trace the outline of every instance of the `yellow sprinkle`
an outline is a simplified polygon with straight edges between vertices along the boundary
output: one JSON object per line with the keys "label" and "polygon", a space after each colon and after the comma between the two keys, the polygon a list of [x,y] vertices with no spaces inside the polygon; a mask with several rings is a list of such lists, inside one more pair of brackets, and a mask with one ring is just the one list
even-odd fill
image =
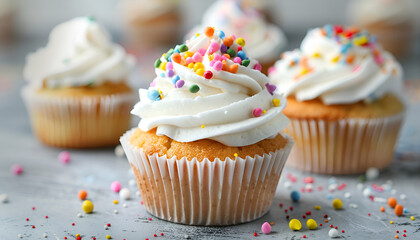
{"label": "yellow sprinkle", "polygon": [[368,42],[368,38],[366,36],[362,36],[353,40],[354,44],[359,45],[363,45],[367,43]]}
{"label": "yellow sprinkle", "polygon": [[80,234],[76,234],[76,237],[80,237]]}
{"label": "yellow sprinkle", "polygon": [[391,221],[390,220],[390,224],[393,224],[395,222]]}
{"label": "yellow sprinkle", "polygon": [[194,67],[194,71],[197,71],[197,69],[204,68],[204,65],[200,62],[196,62],[198,63],[195,63]]}
{"label": "yellow sprinkle", "polygon": [[189,65],[188,63],[188,68],[192,69],[192,67],[193,69],[195,64],[194,63],[190,63]]}
{"label": "yellow sprinkle", "polygon": [[413,222],[415,220],[414,216],[411,216],[410,218]]}
{"label": "yellow sprinkle", "polygon": [[332,59],[332,62],[336,62],[334,63],[338,62],[339,58],[340,60],[340,55],[338,55]]}
{"label": "yellow sprinkle", "polygon": [[114,200],[113,202],[114,204],[118,204],[120,202],[118,200]]}
{"label": "yellow sprinkle", "polygon": [[280,100],[276,98],[275,97],[272,101],[273,105],[276,107],[278,107],[280,104]]}
{"label": "yellow sprinkle", "polygon": [[317,229],[317,222],[313,219],[308,219],[306,223],[306,224],[308,228],[308,229],[313,230]]}
{"label": "yellow sprinkle", "polygon": [[87,200],[83,201],[82,205],[82,209],[83,209],[85,213],[91,213],[93,211],[94,207],[93,203],[91,201]]}
{"label": "yellow sprinkle", "polygon": [[184,58],[187,59],[188,57],[192,57],[193,55],[193,53],[188,51],[184,53]]}
{"label": "yellow sprinkle", "polygon": [[202,76],[203,76],[205,71],[204,68],[200,68],[195,71],[197,75]]}
{"label": "yellow sprinkle", "polygon": [[201,125],[201,128],[205,128],[205,125]]}
{"label": "yellow sprinkle", "polygon": [[266,112],[266,110],[263,110],[263,114],[267,113]]}
{"label": "yellow sprinkle", "polygon": [[109,235],[106,235],[106,239],[111,239],[113,238]]}
{"label": "yellow sprinkle", "polygon": [[234,153],[234,157],[238,157],[238,154],[236,153]]}
{"label": "yellow sprinkle", "polygon": [[201,35],[198,33],[195,34],[196,38],[197,37]]}
{"label": "yellow sprinkle", "polygon": [[316,52],[311,56],[315,58],[321,57],[320,53]]}
{"label": "yellow sprinkle", "polygon": [[302,227],[301,222],[297,219],[292,219],[289,223],[289,228],[294,231],[299,231]]}
{"label": "yellow sprinkle", "polygon": [[321,210],[321,206],[317,205],[315,205],[314,208],[316,210]]}
{"label": "yellow sprinkle", "polygon": [[243,47],[245,44],[245,40],[242,38],[237,38],[236,41],[237,44]]}
{"label": "yellow sprinkle", "polygon": [[166,62],[162,62],[159,67],[161,70],[165,71],[166,69],[166,65],[167,63]]}
{"label": "yellow sprinkle", "polygon": [[212,61],[214,58],[214,54],[210,54],[212,55],[209,55],[209,61]]}
{"label": "yellow sprinkle", "polygon": [[310,72],[310,69],[306,68],[302,68],[301,73],[300,71],[300,75],[304,75]]}

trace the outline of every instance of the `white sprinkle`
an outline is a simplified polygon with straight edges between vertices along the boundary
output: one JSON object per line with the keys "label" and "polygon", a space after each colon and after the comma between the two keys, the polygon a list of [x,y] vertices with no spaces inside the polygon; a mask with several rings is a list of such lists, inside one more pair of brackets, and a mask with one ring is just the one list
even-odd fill
{"label": "white sprinkle", "polygon": [[337,186],[337,184],[335,183],[331,183],[333,184],[328,185],[328,189],[329,191],[333,191],[336,190]]}
{"label": "white sprinkle", "polygon": [[374,202],[383,203],[387,202],[387,199],[379,197],[374,197]]}
{"label": "white sprinkle", "polygon": [[363,188],[363,184],[362,183],[358,183],[357,185],[357,189],[360,190],[364,189]]}
{"label": "white sprinkle", "polygon": [[327,217],[327,220],[330,221],[331,219],[331,217]]}
{"label": "white sprinkle", "polygon": [[127,208],[128,205],[125,203],[123,205],[124,208]]}
{"label": "white sprinkle", "polygon": [[184,235],[184,239],[190,239],[190,236],[188,235]]}
{"label": "white sprinkle", "polygon": [[0,202],[5,203],[9,202],[8,201],[8,195],[6,194],[0,194]]}
{"label": "white sprinkle", "polygon": [[328,234],[330,238],[334,238],[338,237],[339,233],[338,233],[337,229],[333,228],[331,228],[328,233]]}
{"label": "white sprinkle", "polygon": [[45,238],[49,237],[48,236],[47,233],[44,233],[43,236]]}
{"label": "white sprinkle", "polygon": [[372,191],[371,192],[370,188],[366,188],[363,190],[363,194],[365,197],[369,197],[371,195]]}
{"label": "white sprinkle", "polygon": [[136,191],[136,195],[139,196],[140,196],[140,192],[138,191]]}
{"label": "white sprinkle", "polygon": [[104,230],[108,230],[109,229],[107,225],[105,225],[104,228]]}
{"label": "white sprinkle", "polygon": [[394,189],[392,189],[390,193],[393,195],[394,195],[398,192]]}
{"label": "white sprinkle", "polygon": [[23,235],[22,234],[18,234],[18,238],[23,238]]}
{"label": "white sprinkle", "polygon": [[290,181],[286,181],[284,184],[284,186],[286,189],[290,189],[291,187],[291,182]]}
{"label": "white sprinkle", "polygon": [[406,199],[406,195],[405,194],[401,194],[400,197],[400,199],[405,200]]}
{"label": "white sprinkle", "polygon": [[344,195],[344,197],[348,199],[352,197],[351,193],[349,192],[345,192]]}
{"label": "white sprinkle", "polygon": [[379,176],[379,169],[372,167],[370,168],[368,168],[366,172],[366,176],[367,180],[374,180],[378,178]]}
{"label": "white sprinkle", "polygon": [[120,190],[119,195],[121,199],[126,200],[130,199],[131,197],[131,193],[129,189],[125,188],[124,188]]}
{"label": "white sprinkle", "polygon": [[115,214],[118,214],[118,210],[116,208],[114,211]]}
{"label": "white sprinkle", "polygon": [[83,214],[82,213],[78,213],[77,216],[77,217],[82,218],[83,216]]}
{"label": "white sprinkle", "polygon": [[328,179],[328,184],[330,185],[335,183],[336,182],[336,178],[334,177],[332,177]]}
{"label": "white sprinkle", "polygon": [[308,190],[311,189],[312,191],[313,187],[313,184],[309,184],[311,183],[307,184],[306,184],[305,188]]}
{"label": "white sprinkle", "polygon": [[357,206],[359,205],[352,203],[348,205],[352,208],[356,208],[355,209],[359,207]]}
{"label": "white sprinkle", "polygon": [[119,145],[115,147],[114,152],[117,157],[123,158],[125,155],[124,150],[121,145]]}
{"label": "white sprinkle", "polygon": [[135,186],[136,184],[136,180],[134,179],[130,179],[129,182],[129,186]]}

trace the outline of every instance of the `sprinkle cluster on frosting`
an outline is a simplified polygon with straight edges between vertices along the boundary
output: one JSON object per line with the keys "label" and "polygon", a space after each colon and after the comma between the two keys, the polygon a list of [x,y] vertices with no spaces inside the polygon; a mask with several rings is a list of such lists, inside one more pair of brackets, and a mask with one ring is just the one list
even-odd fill
{"label": "sprinkle cluster on frosting", "polygon": [[388,52],[384,51],[374,36],[355,27],[344,27],[340,25],[334,25],[328,24],[323,27],[310,30],[302,43],[300,49],[282,53],[280,60],[269,71],[270,78],[278,84],[282,84],[282,90],[286,95],[295,94],[298,100],[308,100],[319,97],[327,104],[349,103],[382,96],[392,86],[397,87],[391,81],[397,82],[401,81],[401,67]]}
{"label": "sprinkle cluster on frosting", "polygon": [[287,125],[288,120],[281,112],[287,103],[284,97],[275,93],[276,86],[270,83],[268,77],[261,73],[261,65],[254,59],[248,57],[244,39],[233,35],[228,36],[222,31],[207,26],[202,33],[198,33],[181,45],[177,45],[157,59],[154,64],[157,77],[153,81],[148,89],[140,89],[140,102],[136,104],[132,113],[142,118],[139,124],[140,129],[147,131],[157,127],[157,134],[167,136],[180,142],[188,142],[203,139],[211,139],[229,146],[246,146],[276,135]]}

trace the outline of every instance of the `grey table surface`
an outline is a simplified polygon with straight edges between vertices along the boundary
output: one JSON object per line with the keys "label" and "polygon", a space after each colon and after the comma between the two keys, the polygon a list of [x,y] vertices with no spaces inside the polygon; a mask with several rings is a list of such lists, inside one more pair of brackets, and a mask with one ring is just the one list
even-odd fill
{"label": "grey table surface", "polygon": [[[160,220],[148,214],[140,203],[141,199],[136,193],[138,187],[129,185],[129,180],[134,179],[126,159],[117,157],[112,149],[84,150],[70,150],[71,160],[69,164],[63,166],[56,158],[62,149],[51,148],[42,144],[32,135],[28,116],[18,92],[23,84],[21,73],[25,53],[43,44],[26,42],[17,46],[0,51],[0,194],[7,194],[9,199],[7,203],[0,203],[0,240],[17,239],[20,233],[24,239],[76,239],[76,234],[80,234],[83,239],[105,239],[106,234],[115,239],[183,239],[187,236],[192,239],[302,239],[305,234],[307,239],[327,239],[331,224],[338,227],[340,239],[394,239],[396,234],[402,239],[420,239],[420,125],[418,121],[420,114],[420,81],[409,81],[406,88],[411,106],[397,148],[395,159],[392,165],[381,173],[378,179],[360,184],[356,176],[328,176],[300,172],[286,167],[283,173],[271,208],[268,214],[253,222],[228,227],[203,227],[179,225]],[[406,73],[407,79],[420,79],[420,60],[418,51],[402,60]],[[80,219],[77,213],[83,213],[77,194],[80,189],[85,189],[95,207],[94,214],[85,214]],[[132,200],[122,200],[116,205],[112,200],[119,199],[118,195],[110,190],[110,185],[115,179],[131,190]],[[393,195],[408,211],[401,217],[397,217],[386,203],[380,202]],[[311,210],[309,217],[324,225],[316,230],[308,230],[302,215]],[[376,201],[371,200],[363,195],[363,189],[371,187],[374,184],[386,187],[384,192],[373,191]],[[301,231],[294,232],[288,228],[287,215],[301,220],[303,227]],[[314,177],[313,192],[301,191],[305,184],[302,179],[309,176]],[[21,164],[25,170],[21,176],[14,176],[10,171],[11,166],[16,163]],[[344,203],[344,210],[336,211],[331,207],[332,198],[340,198]],[[263,222],[273,222],[271,234],[265,235],[260,231]],[[300,203],[291,203],[290,194],[292,190],[301,192]],[[346,184],[345,188],[341,190],[329,191],[330,183],[334,180],[337,185]],[[324,213],[331,218],[328,223],[324,223]],[[285,213],[284,209],[294,206],[294,210]],[[385,206],[386,212],[378,211],[381,206]],[[314,210],[315,205],[321,206],[322,210]],[[108,223],[112,224],[107,230],[103,227]],[[298,44],[292,41],[291,48]],[[409,218],[415,216],[414,222]],[[407,237],[403,237],[404,229]],[[254,232],[259,233],[256,238]],[[294,177],[297,181],[291,182]]]}

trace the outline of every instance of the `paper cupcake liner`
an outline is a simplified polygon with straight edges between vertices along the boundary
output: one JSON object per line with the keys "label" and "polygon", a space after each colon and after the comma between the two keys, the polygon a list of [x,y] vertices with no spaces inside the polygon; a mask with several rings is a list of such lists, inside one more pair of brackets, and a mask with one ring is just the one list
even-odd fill
{"label": "paper cupcake liner", "polygon": [[283,167],[293,145],[293,141],[289,136],[285,135],[288,142],[284,148],[261,156],[231,159],[232,158],[199,161],[195,158],[191,160],[183,158],[160,156],[156,154],[146,155],[142,150],[137,148],[130,143],[129,139],[135,129],[124,134],[120,139],[137,181],[144,205],[148,212],[159,218],[173,222],[192,225],[231,225],[251,221],[264,215],[270,208]]}
{"label": "paper cupcake liner", "polygon": [[136,95],[132,93],[117,94],[105,96],[65,97],[55,97],[38,94],[36,89],[28,86],[23,88],[21,93],[30,116],[33,131],[38,138],[47,145],[58,147],[71,148],[88,148],[110,146],[118,144],[119,137],[130,127],[130,111],[136,100]]}
{"label": "paper cupcake liner", "polygon": [[293,137],[295,141],[295,146],[291,152],[288,165],[301,170],[310,172],[326,174],[352,174],[363,173],[370,167],[374,167],[382,169],[389,165],[392,161],[395,144],[403,122],[404,114],[402,113],[397,115],[389,117],[373,119],[346,119],[334,121],[293,119],[285,131]]}

